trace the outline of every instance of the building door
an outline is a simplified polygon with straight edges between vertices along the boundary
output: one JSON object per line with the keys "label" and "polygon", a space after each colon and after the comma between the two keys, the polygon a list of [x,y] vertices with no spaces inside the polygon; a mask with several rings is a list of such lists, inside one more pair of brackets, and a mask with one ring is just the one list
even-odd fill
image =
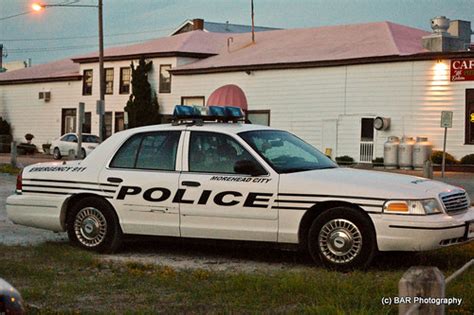
{"label": "building door", "polygon": [[360,150],[360,154],[359,163],[372,163],[374,151],[374,118],[361,118],[361,127]]}
{"label": "building door", "polygon": [[63,107],[62,111],[61,130],[61,135],[68,133],[75,133],[76,131],[76,122],[77,118],[76,109],[64,109]]}
{"label": "building door", "polygon": [[468,144],[474,144],[474,89],[466,89],[466,110],[465,131],[465,143]]}

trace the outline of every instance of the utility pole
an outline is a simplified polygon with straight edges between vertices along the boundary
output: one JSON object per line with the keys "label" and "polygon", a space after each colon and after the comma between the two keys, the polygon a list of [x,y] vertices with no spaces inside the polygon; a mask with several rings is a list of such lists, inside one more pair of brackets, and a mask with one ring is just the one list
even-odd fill
{"label": "utility pole", "polygon": [[98,0],[98,20],[99,26],[98,24],[99,32],[99,76],[100,84],[99,82],[100,95],[99,99],[100,105],[104,109],[100,111],[99,122],[99,135],[101,143],[104,140],[105,136],[105,90],[104,55],[103,30],[103,0]]}
{"label": "utility pole", "polygon": [[255,43],[255,35],[254,18],[254,2],[255,1],[251,0],[251,14],[252,30],[252,43]]}

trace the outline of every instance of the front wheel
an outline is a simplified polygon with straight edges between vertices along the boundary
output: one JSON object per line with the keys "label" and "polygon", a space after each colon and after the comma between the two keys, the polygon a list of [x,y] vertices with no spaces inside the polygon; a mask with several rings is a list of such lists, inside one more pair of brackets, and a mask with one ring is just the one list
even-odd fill
{"label": "front wheel", "polygon": [[81,200],[74,205],[67,217],[67,230],[69,239],[73,244],[88,250],[91,250],[102,253],[111,253],[117,250],[121,244],[122,236],[122,232],[116,214],[110,205],[104,200],[93,197],[88,197]]}
{"label": "front wheel", "polygon": [[338,207],[326,211],[315,219],[309,231],[309,252],[314,260],[320,260],[327,267],[340,270],[345,270],[357,268],[364,268],[368,266],[372,260],[377,250],[375,233],[369,218],[356,209],[343,207]]}
{"label": "front wheel", "polygon": [[60,160],[62,157],[60,151],[58,147],[56,147],[55,149],[54,147],[53,154],[53,158],[56,160]]}

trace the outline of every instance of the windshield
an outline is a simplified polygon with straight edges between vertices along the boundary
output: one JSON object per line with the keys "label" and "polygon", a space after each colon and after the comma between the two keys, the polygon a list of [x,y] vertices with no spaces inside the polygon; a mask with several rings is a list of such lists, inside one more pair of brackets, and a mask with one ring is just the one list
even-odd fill
{"label": "windshield", "polygon": [[87,143],[99,143],[99,137],[92,135],[82,135],[82,142]]}
{"label": "windshield", "polygon": [[279,173],[288,173],[338,167],[335,163],[322,153],[293,134],[284,131],[270,130],[262,130],[258,131],[252,131],[239,133],[239,136],[246,142],[261,156]]}

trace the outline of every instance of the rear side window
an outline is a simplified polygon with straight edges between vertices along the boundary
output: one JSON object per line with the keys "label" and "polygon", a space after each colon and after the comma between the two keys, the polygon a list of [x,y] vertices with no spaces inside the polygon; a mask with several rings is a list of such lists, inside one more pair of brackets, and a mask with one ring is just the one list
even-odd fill
{"label": "rear side window", "polygon": [[180,131],[173,131],[171,132],[164,132],[144,133],[135,135],[128,139],[117,152],[112,161],[109,167],[116,168],[143,169],[154,170],[175,170],[176,155],[180,136]]}

